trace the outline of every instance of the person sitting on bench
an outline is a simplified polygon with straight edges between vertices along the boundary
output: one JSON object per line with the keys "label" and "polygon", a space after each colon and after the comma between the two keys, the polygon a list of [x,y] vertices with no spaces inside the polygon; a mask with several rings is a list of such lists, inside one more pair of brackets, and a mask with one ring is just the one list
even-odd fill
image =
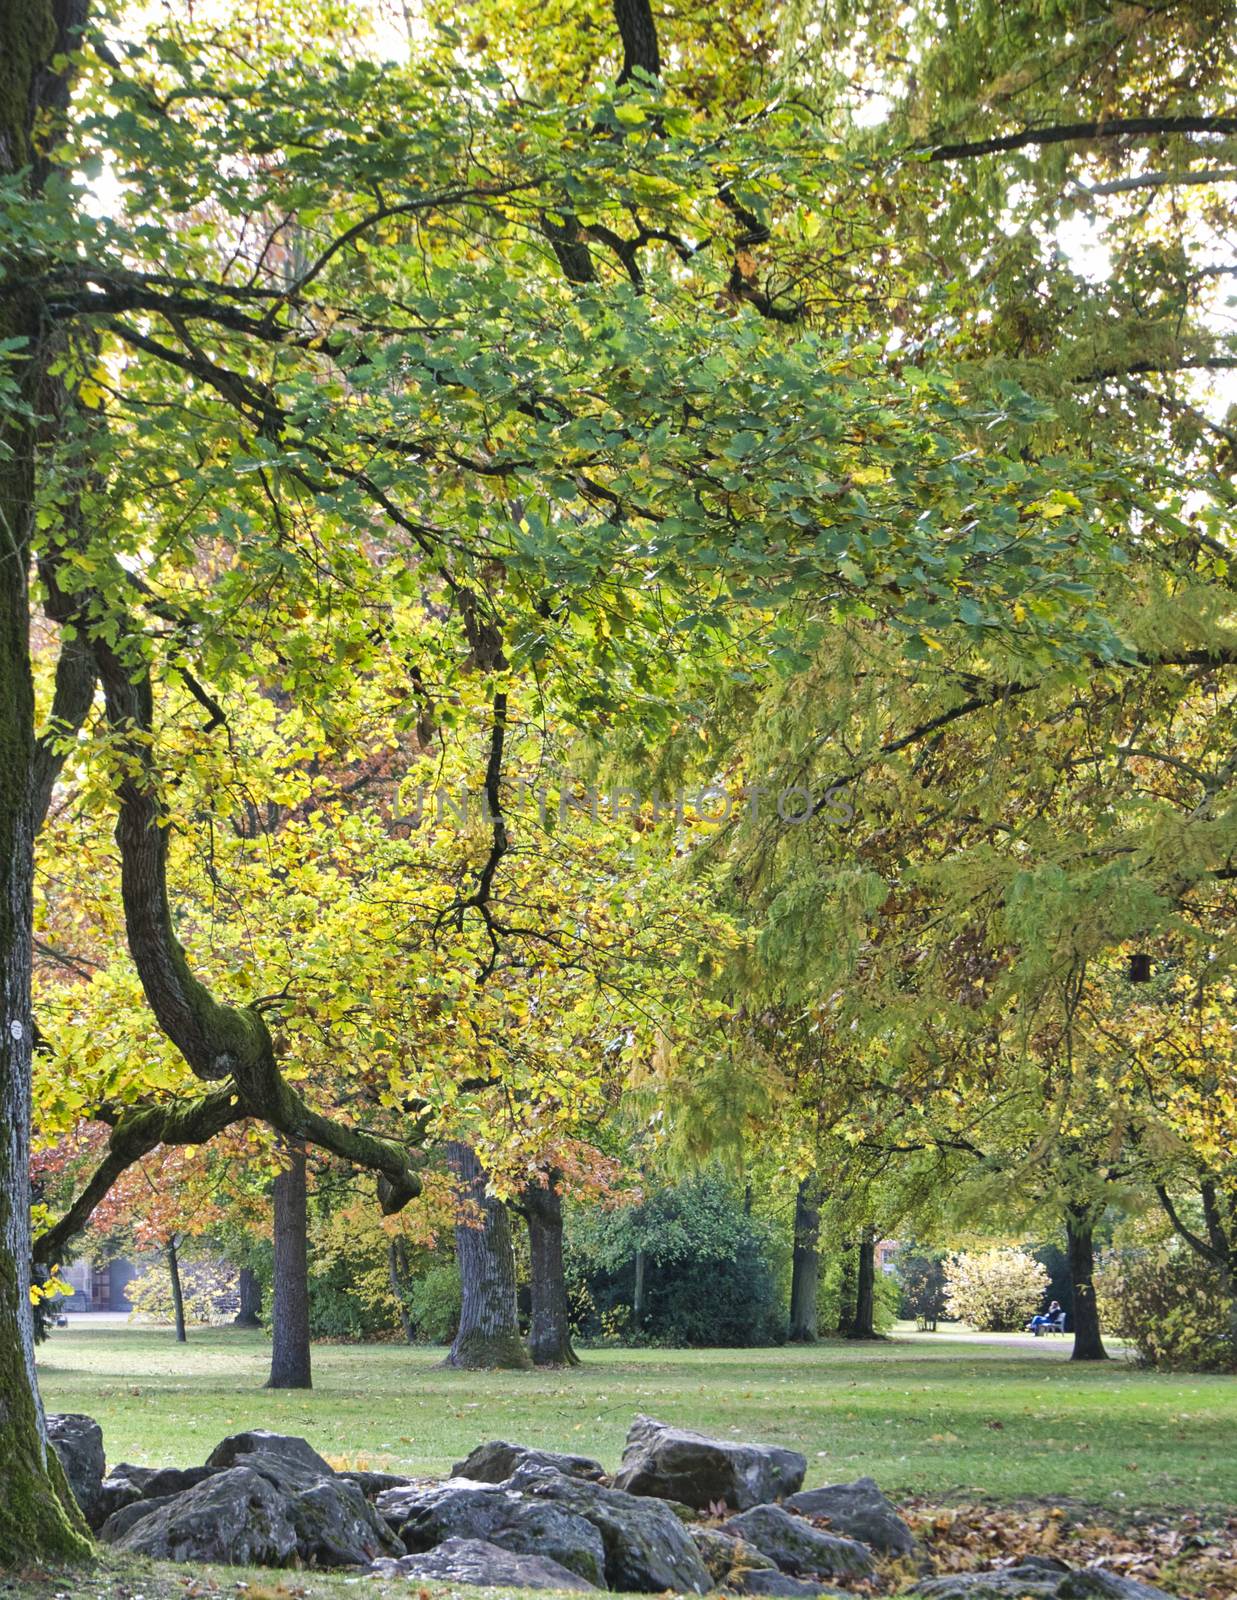
{"label": "person sitting on bench", "polygon": [[1045,1313],[1036,1314],[1026,1326],[1026,1331],[1031,1331],[1037,1337],[1041,1336],[1045,1329],[1051,1329],[1055,1331],[1064,1331],[1065,1316],[1062,1308],[1057,1300],[1053,1300]]}

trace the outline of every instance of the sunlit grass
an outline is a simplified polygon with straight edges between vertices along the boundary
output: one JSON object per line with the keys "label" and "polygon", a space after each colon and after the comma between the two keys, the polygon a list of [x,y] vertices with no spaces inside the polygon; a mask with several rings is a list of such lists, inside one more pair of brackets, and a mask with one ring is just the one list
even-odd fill
{"label": "sunlit grass", "polygon": [[101,1422],[109,1461],[186,1465],[203,1460],[219,1437],[256,1425],[304,1435],[336,1465],[367,1465],[410,1473],[443,1474],[475,1444],[492,1436],[593,1454],[613,1469],[632,1416],[639,1410],[701,1429],[782,1443],[807,1454],[809,1485],[871,1474],[892,1495],[1064,1497],[1110,1507],[1230,1505],[1237,1501],[1237,1383],[1230,1378],[1149,1375],[1120,1360],[1099,1366],[1069,1364],[1067,1343],[985,1343],[910,1333],[880,1344],[824,1343],[808,1349],[586,1352],[580,1369],[547,1374],[465,1373],[443,1369],[441,1350],[395,1346],[315,1346],[313,1392],[264,1392],[269,1353],[263,1334],[195,1329],[184,1347],[163,1330],[81,1327],[57,1331],[40,1352],[41,1383],[48,1409],[86,1411]]}

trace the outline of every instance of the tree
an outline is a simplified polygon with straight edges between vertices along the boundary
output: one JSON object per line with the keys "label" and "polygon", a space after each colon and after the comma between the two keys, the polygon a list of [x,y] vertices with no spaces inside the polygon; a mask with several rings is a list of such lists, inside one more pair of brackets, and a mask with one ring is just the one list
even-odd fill
{"label": "tree", "polygon": [[[0,1440],[0,1566],[19,1567],[36,1556],[75,1557],[87,1550],[84,1526],[47,1439],[35,1380],[30,1292],[30,1086],[33,1033],[30,986],[34,838],[39,819],[39,777],[49,790],[56,762],[51,746],[36,743],[29,645],[28,553],[33,532],[33,495],[39,402],[46,380],[47,350],[41,337],[36,297],[25,294],[0,300],[0,348],[27,352],[17,379],[6,364],[0,392],[0,503],[8,558],[0,562],[0,1007],[0,1121],[7,1133],[0,1151],[0,1406],[6,1419]],[[55,55],[71,47],[82,9],[48,0],[26,0],[6,7],[0,23],[0,54],[5,62],[0,98],[0,181],[36,200],[47,178],[47,165],[32,143],[35,123],[44,113],[59,111],[68,95],[64,73],[48,70]]]}
{"label": "tree", "polygon": [[[1099,1119],[1074,1136],[1083,1087],[1134,1052],[1102,1052],[1071,997],[1128,940],[1161,937],[1185,903],[1222,927],[1232,825],[1223,798],[1229,506],[1223,479],[1232,431],[1181,376],[1233,359],[1209,312],[1202,223],[1218,213],[1196,163],[1230,127],[1231,58],[1199,41],[1185,13],[1148,20],[963,6],[949,31],[924,7],[743,17],[741,60],[711,15],[674,14],[672,50],[647,5],[620,4],[599,57],[592,26],[541,53],[510,6],[477,2],[496,26],[432,36],[389,71],[350,45],[272,23],[246,41],[173,17],[127,47],[68,50],[68,7],[18,0],[5,17],[1,493],[22,572],[4,578],[0,827],[5,1034],[0,1103],[17,1155],[1,1172],[3,1400],[13,1395],[18,1508],[48,1491],[25,1327],[30,853],[42,797],[98,682],[104,702],[88,808],[92,823],[115,810],[125,937],[150,1011],[179,1056],[172,1079],[82,1101],[111,1128],[101,1161],[40,1245],[51,1259],[119,1174],[163,1143],[203,1141],[248,1118],[377,1170],[389,1213],[416,1195],[427,1083],[415,1048],[453,1038],[443,1079],[487,1085],[458,1119],[503,1187],[500,1059],[531,1118],[561,1038],[525,1053],[500,1043],[552,1009],[577,958],[575,902],[546,893],[525,923],[510,770],[515,731],[553,713],[613,745],[616,764],[652,747],[661,772],[790,774],[797,790],[864,792],[847,855],[827,833],[826,806],[727,836],[735,906],[753,935],[695,961],[708,1019],[666,1047],[714,1033],[719,1009],[756,1017],[770,999],[825,1031],[858,1023],[825,1124],[874,1160],[1007,1162],[1007,1191],[1048,1162],[1029,1131],[1060,1103],[1050,1205],[1099,1203],[1087,1170]],[[341,902],[368,910],[336,977],[321,954],[271,985],[183,911],[194,840],[279,805],[229,745],[247,715],[301,742],[287,826],[247,828],[250,899],[314,900],[328,880],[313,785],[355,762],[362,696],[350,679],[398,685],[405,718],[374,718],[375,744],[454,724],[482,771],[488,814],[446,872],[385,880],[427,956],[415,1000],[398,1003],[369,935],[389,928],[340,871]],[[97,218],[67,174],[50,189],[32,118],[67,101],[61,58],[80,73],[71,118],[45,117],[46,147],[132,175],[112,216]],[[28,642],[31,565],[57,657],[53,740],[36,742]],[[1112,236],[1114,269],[1097,288],[1059,246],[1058,217],[1097,207]],[[848,60],[892,108],[880,129],[854,126]],[[982,1145],[958,1110],[976,1087],[1005,1113]],[[389,840],[338,806],[331,850],[362,835],[386,864]],[[549,1005],[523,981],[535,945],[557,952]],[[351,1045],[322,1084],[304,1072],[341,1036]],[[1166,201],[1186,208],[1190,229],[1157,229]],[[1223,41],[1223,6],[1201,33]]]}
{"label": "tree", "polygon": [[272,1320],[273,1342],[271,1368],[267,1388],[312,1388],[309,1316],[307,1178],[305,1146],[292,1143],[284,1152],[286,1161],[273,1183],[274,1221],[274,1291]]}
{"label": "tree", "polygon": [[447,1146],[448,1161],[457,1181],[460,1211],[455,1230],[456,1256],[460,1271],[462,1304],[459,1326],[445,1364],[465,1368],[527,1368],[531,1362],[518,1333],[515,1263],[507,1207],[488,1190],[487,1177],[472,1147],[454,1140]]}
{"label": "tree", "polygon": [[261,1327],[262,1297],[262,1287],[255,1270],[250,1266],[242,1265],[238,1270],[238,1308],[233,1321],[235,1326],[250,1329]]}
{"label": "tree", "polygon": [[855,1249],[855,1285],[853,1309],[845,1329],[846,1338],[853,1340],[877,1339],[875,1323],[875,1230],[869,1225],[863,1231]]}
{"label": "tree", "polygon": [[529,1239],[531,1310],[527,1348],[534,1367],[555,1367],[579,1365],[571,1340],[566,1280],[564,1269],[562,1195],[558,1187],[562,1174],[550,1170],[541,1182],[535,1179],[522,1189],[517,1206],[526,1221]]}
{"label": "tree", "polygon": [[792,1342],[814,1342],[817,1336],[817,1301],[819,1281],[819,1255],[820,1209],[816,1191],[818,1182],[812,1173],[799,1180],[795,1198],[789,1337]]}

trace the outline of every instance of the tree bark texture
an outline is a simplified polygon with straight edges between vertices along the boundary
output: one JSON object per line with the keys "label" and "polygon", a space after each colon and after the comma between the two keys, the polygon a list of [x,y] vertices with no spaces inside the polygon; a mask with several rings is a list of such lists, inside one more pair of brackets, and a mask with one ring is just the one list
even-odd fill
{"label": "tree bark texture", "polygon": [[312,1387],[309,1316],[306,1158],[303,1144],[287,1146],[288,1165],[277,1175],[273,1187],[274,1213],[274,1272],[272,1365],[267,1387],[277,1389],[307,1389]]}
{"label": "tree bark texture", "polygon": [[562,1197],[554,1183],[555,1174],[550,1173],[546,1184],[528,1184],[521,1197],[528,1230],[530,1253],[531,1312],[528,1347],[533,1364],[540,1367],[558,1367],[580,1364],[571,1342],[563,1252]]}
{"label": "tree bark texture", "polygon": [[[89,1537],[48,1440],[35,1376],[31,1284],[30,1187],[32,1009],[31,1004],[33,849],[38,820],[39,758],[29,646],[29,572],[34,511],[36,435],[33,425],[15,411],[0,418],[0,1491],[0,1569],[14,1569],[44,1560],[82,1557],[89,1551]],[[6,0],[0,8],[0,175],[29,171],[28,191],[39,192],[47,165],[31,140],[35,118],[64,104],[69,86],[47,68],[58,50],[73,47],[68,32],[82,21],[85,7],[74,0]],[[46,362],[34,298],[19,290],[0,300],[0,338],[26,341],[20,371],[21,399],[36,410]],[[14,262],[16,283],[38,267]]]}
{"label": "tree bark texture", "polygon": [[464,1143],[450,1142],[447,1146],[448,1161],[456,1182],[462,1213],[455,1227],[455,1246],[461,1281],[461,1316],[458,1330],[445,1364],[463,1368],[527,1368],[531,1364],[519,1335],[515,1265],[509,1216],[506,1206],[487,1192],[486,1177],[474,1149]]}
{"label": "tree bark texture", "polygon": [[789,1330],[788,1337],[793,1342],[814,1342],[818,1336],[819,1241],[820,1219],[819,1195],[815,1178],[810,1176],[799,1181],[795,1204]]}

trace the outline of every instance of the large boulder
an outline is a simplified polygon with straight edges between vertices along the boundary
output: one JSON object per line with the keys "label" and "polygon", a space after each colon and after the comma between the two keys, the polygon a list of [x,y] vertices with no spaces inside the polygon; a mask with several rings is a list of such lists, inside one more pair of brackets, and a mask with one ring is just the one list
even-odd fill
{"label": "large boulder", "polygon": [[375,1507],[397,1531],[409,1553],[423,1553],[451,1539],[483,1541],[519,1554],[545,1556],[594,1586],[605,1586],[606,1557],[601,1536],[591,1521],[568,1506],[532,1499],[503,1487],[450,1480],[429,1489],[393,1490],[378,1496]]}
{"label": "large boulder", "polygon": [[317,1476],[334,1476],[334,1470],[303,1438],[279,1434],[263,1429],[253,1429],[227,1437],[218,1444],[207,1458],[206,1468],[222,1469],[231,1467],[239,1456],[270,1455],[313,1471]]}
{"label": "large boulder", "polygon": [[215,1466],[204,1465],[185,1468],[169,1467],[155,1470],[146,1476],[142,1485],[143,1498],[160,1498],[180,1494],[204,1481],[222,1469]]}
{"label": "large boulder", "polygon": [[362,1566],[381,1556],[404,1554],[404,1546],[395,1538],[384,1519],[355,1484],[335,1474],[328,1466],[323,1471],[309,1463],[303,1452],[263,1449],[235,1455],[232,1470],[243,1468],[263,1478],[285,1497],[296,1533],[298,1555],[305,1564],[320,1567]]}
{"label": "large boulder", "polygon": [[59,1459],[70,1487],[86,1520],[93,1523],[99,1493],[105,1472],[105,1460],[102,1432],[98,1423],[88,1415],[72,1413],[62,1414],[49,1413],[46,1418],[48,1437]]}
{"label": "large boulder", "polygon": [[1120,1576],[1101,1568],[1071,1569],[1055,1558],[1032,1556],[1024,1559],[1016,1566],[977,1572],[950,1574],[923,1580],[907,1593],[930,1600],[1174,1600],[1166,1592],[1136,1580]]}
{"label": "large boulder", "polygon": [[[231,1467],[161,1504],[146,1502],[150,1509],[112,1541],[118,1549],[176,1562],[285,1566],[297,1552],[297,1536],[287,1499],[262,1476],[244,1467]],[[141,1503],[116,1514],[121,1518],[140,1509]]]}
{"label": "large boulder", "polygon": [[638,1415],[629,1431],[620,1468],[613,1486],[628,1493],[680,1501],[701,1510],[720,1503],[741,1511],[798,1491],[807,1469],[805,1456],[780,1447],[711,1438]]}
{"label": "large boulder", "polygon": [[139,1521],[160,1507],[170,1504],[174,1496],[154,1499],[139,1498],[119,1507],[106,1518],[97,1531],[100,1541],[111,1544],[118,1543],[123,1535]]}
{"label": "large boulder", "polygon": [[715,1528],[703,1526],[692,1526],[688,1531],[714,1584],[719,1587],[728,1587],[748,1570],[777,1570],[774,1563],[765,1555],[741,1539]]}
{"label": "large boulder", "polygon": [[599,1481],[606,1477],[601,1463],[585,1456],[537,1450],[526,1446],[495,1440],[480,1445],[466,1458],[452,1467],[452,1476],[487,1483],[501,1483],[510,1477],[522,1465],[551,1468],[567,1476]]}
{"label": "large boulder", "polygon": [[781,1570],[797,1577],[864,1578],[875,1576],[875,1568],[870,1552],[859,1542],[820,1531],[804,1518],[793,1515],[778,1505],[761,1505],[729,1518],[725,1525],[726,1531],[747,1541],[772,1559]]}
{"label": "large boulder", "polygon": [[523,1496],[557,1503],[589,1521],[600,1535],[605,1555],[604,1579],[613,1590],[658,1593],[667,1590],[702,1593],[711,1587],[710,1575],[684,1525],[669,1505],[546,1469],[525,1465],[516,1471],[505,1487]]}
{"label": "large boulder", "polygon": [[516,1552],[484,1540],[451,1538],[429,1552],[410,1554],[398,1559],[382,1559],[374,1563],[372,1570],[376,1575],[405,1577],[426,1582],[579,1591],[595,1587],[575,1572],[544,1556]]}
{"label": "large boulder", "polygon": [[[165,1500],[185,1491],[212,1476],[220,1469],[205,1467],[149,1469],[121,1463],[103,1480],[95,1503],[92,1527],[100,1532],[117,1512],[135,1503]],[[116,1523],[115,1528],[127,1527],[134,1519],[126,1519],[125,1523]]]}
{"label": "large boulder", "polygon": [[910,1528],[870,1477],[861,1477],[853,1482],[797,1492],[784,1501],[786,1508],[812,1519],[826,1520],[831,1531],[856,1540],[883,1554],[898,1556],[910,1555],[914,1549],[914,1537]]}

